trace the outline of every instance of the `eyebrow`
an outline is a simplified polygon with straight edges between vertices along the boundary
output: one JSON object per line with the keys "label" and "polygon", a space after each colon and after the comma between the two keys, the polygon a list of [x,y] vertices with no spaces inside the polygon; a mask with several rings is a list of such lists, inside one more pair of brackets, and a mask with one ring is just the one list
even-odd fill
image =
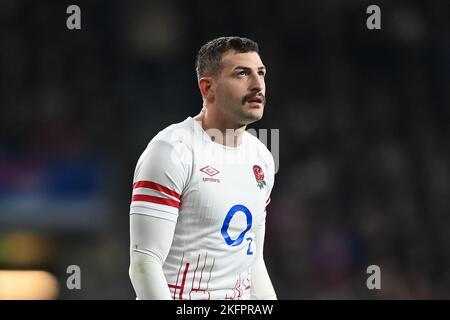
{"label": "eyebrow", "polygon": [[[246,71],[250,71],[251,69],[251,68],[243,66],[235,66],[237,67],[233,68],[233,72],[234,71],[238,69],[241,69]],[[266,70],[266,67],[264,66],[262,66],[258,68],[258,72],[260,70]]]}

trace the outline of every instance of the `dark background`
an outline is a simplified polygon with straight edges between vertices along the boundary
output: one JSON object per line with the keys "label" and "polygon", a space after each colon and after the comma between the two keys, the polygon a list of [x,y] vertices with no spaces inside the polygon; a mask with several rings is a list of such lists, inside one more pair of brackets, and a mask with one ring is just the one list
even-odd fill
{"label": "dark background", "polygon": [[[59,299],[135,299],[128,275],[129,257],[129,232],[128,215],[134,166],[152,136],[167,126],[198,113],[202,106],[194,69],[195,54],[203,43],[219,36],[240,35],[259,42],[262,59],[268,69],[266,110],[263,120],[250,127],[280,130],[280,163],[268,213],[265,251],[266,263],[279,299],[450,299],[450,129],[450,2],[446,1],[167,1],[29,1],[9,0],[0,2],[0,269],[38,269],[50,271],[59,280]],[[82,290],[66,289],[66,267],[75,264],[82,269]],[[66,8],[73,3],[81,7],[81,30],[66,29]],[[367,7],[373,3],[381,7],[381,30],[366,29]],[[372,263],[381,267],[381,290],[366,289],[367,268]]]}

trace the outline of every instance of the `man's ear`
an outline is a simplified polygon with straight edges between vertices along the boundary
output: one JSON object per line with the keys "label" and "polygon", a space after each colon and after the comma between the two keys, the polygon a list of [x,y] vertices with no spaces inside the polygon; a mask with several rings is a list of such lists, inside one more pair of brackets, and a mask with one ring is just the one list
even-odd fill
{"label": "man's ear", "polygon": [[209,102],[213,101],[215,95],[213,87],[213,78],[211,77],[203,77],[198,80],[198,85],[203,99]]}

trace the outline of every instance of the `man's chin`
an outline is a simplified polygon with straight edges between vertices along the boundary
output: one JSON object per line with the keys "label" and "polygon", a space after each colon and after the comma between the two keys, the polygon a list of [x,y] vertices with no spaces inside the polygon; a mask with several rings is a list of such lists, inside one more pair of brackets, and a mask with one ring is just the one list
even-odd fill
{"label": "man's chin", "polygon": [[263,111],[261,110],[250,110],[250,111],[246,113],[244,117],[242,117],[242,120],[246,126],[247,125],[253,123],[262,119],[263,115]]}

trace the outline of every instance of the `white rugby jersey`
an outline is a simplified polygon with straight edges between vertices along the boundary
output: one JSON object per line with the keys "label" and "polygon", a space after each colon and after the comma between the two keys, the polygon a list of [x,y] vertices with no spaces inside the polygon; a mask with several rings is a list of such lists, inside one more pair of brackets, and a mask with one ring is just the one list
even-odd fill
{"label": "white rugby jersey", "polygon": [[130,214],[142,214],[172,221],[176,224],[174,236],[170,251],[163,265],[163,270],[173,299],[249,299],[251,284],[251,265],[257,251],[263,249],[255,247],[254,232],[265,223],[266,207],[270,200],[270,194],[274,181],[274,162],[271,153],[257,138],[245,131],[241,144],[237,147],[228,147],[212,141],[200,124],[189,116],[185,121],[170,126],[158,133],[150,142],[138,161],[135,173]]}

